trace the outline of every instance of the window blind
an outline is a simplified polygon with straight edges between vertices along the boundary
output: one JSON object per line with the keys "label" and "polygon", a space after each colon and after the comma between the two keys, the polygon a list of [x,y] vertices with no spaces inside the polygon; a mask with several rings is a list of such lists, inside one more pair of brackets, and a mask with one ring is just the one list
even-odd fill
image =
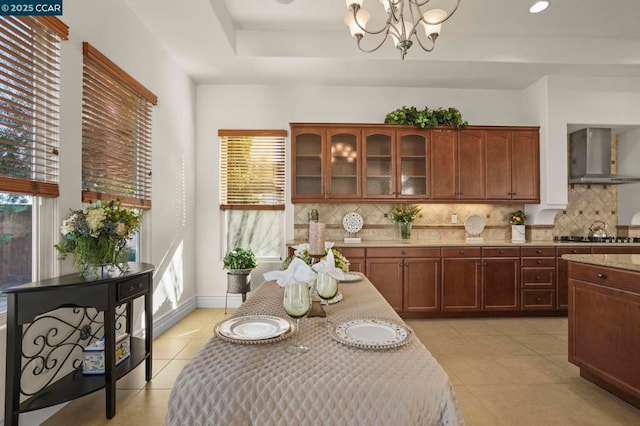
{"label": "window blind", "polygon": [[285,142],[287,134],[286,130],[219,130],[218,135],[220,139],[220,209],[269,210],[284,210],[285,176]]}
{"label": "window blind", "polygon": [[56,17],[2,16],[0,20],[0,191],[54,197],[59,195],[58,181],[59,169],[58,153],[59,147],[59,83],[60,41],[68,39],[68,27]]}
{"label": "window blind", "polygon": [[157,97],[87,42],[83,46],[84,59],[83,74],[82,151],[82,202],[90,202],[101,199],[118,199],[125,205],[133,207],[151,208],[151,147],[152,105],[157,105]]}

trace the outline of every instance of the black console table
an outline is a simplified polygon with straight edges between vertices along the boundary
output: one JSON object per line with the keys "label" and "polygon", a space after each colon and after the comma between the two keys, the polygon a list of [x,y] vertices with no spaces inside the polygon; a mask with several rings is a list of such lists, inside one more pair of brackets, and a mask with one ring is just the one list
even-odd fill
{"label": "black console table", "polygon": [[[5,426],[17,425],[20,413],[39,409],[68,401],[104,388],[106,392],[106,418],[112,418],[116,411],[116,380],[128,373],[145,360],[145,380],[150,381],[152,377],[152,313],[153,265],[144,263],[130,263],[130,272],[97,278],[82,278],[78,273],[3,289],[7,296],[7,339],[5,401]],[[82,375],[82,341],[97,340],[104,331],[105,342],[105,373],[98,375]],[[125,322],[126,332],[130,334],[130,357],[116,366],[115,357],[115,347],[116,329],[121,326],[117,316]],[[145,335],[143,339],[131,336],[132,332],[133,300],[144,296],[145,322]],[[27,373],[37,376],[49,373],[53,378],[44,380],[42,388],[25,390],[22,380]],[[70,308],[79,321],[73,322],[48,314],[59,308]],[[39,321],[48,323],[34,328],[46,330],[34,332],[34,336],[28,335],[31,325]],[[23,337],[28,345],[36,346],[34,350],[25,351],[23,347]],[[94,312],[103,312],[102,321]],[[122,304],[126,310],[116,310]],[[64,374],[67,369],[72,372]]]}

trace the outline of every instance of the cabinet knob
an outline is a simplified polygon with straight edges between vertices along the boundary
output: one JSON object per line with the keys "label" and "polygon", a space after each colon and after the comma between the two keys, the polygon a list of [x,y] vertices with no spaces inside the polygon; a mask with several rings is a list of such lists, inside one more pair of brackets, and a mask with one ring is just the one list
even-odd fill
{"label": "cabinet knob", "polygon": [[478,261],[477,266],[481,266],[481,262],[479,262]]}
{"label": "cabinet knob", "polygon": [[540,276],[536,276],[535,278],[538,282],[541,278]]}
{"label": "cabinet knob", "polygon": [[488,264],[489,263],[485,262],[484,261],[483,266],[487,266]]}
{"label": "cabinet knob", "polygon": [[459,253],[460,254],[464,254],[464,250],[460,250]]}
{"label": "cabinet knob", "polygon": [[135,287],[134,286],[130,286],[129,290],[131,291],[131,292],[135,290]]}
{"label": "cabinet knob", "polygon": [[510,195],[518,195],[516,194],[518,193],[514,192]]}
{"label": "cabinet knob", "polygon": [[607,275],[603,273],[598,273],[597,276],[598,278],[605,279],[607,278]]}
{"label": "cabinet knob", "polygon": [[402,253],[402,255],[406,255],[406,251],[404,250],[400,253]]}
{"label": "cabinet knob", "polygon": [[539,248],[537,251],[536,249],[536,253],[539,254],[542,252]]}
{"label": "cabinet knob", "polygon": [[499,254],[503,254],[505,252],[503,250],[499,250],[498,252]]}
{"label": "cabinet knob", "polygon": [[403,263],[399,263],[399,266],[402,267],[403,265]]}
{"label": "cabinet knob", "polygon": [[509,192],[506,194],[510,196],[513,194],[510,192]]}
{"label": "cabinet knob", "polygon": [[541,302],[541,298],[540,297],[536,297],[535,301],[536,299],[536,302]]}
{"label": "cabinet knob", "polygon": [[575,254],[576,252],[577,254],[577,250],[575,249],[574,248],[571,252]]}
{"label": "cabinet knob", "polygon": [[463,192],[459,192],[459,195],[462,196],[463,194]]}
{"label": "cabinet knob", "polygon": [[542,261],[538,260],[537,259],[536,264],[540,265],[541,263],[542,265]]}

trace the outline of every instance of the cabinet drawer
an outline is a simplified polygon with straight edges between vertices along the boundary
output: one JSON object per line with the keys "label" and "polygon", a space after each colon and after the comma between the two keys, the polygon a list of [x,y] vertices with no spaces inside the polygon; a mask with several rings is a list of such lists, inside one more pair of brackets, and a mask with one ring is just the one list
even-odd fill
{"label": "cabinet drawer", "polygon": [[555,258],[522,258],[522,266],[527,268],[531,267],[535,268],[536,267],[548,267],[555,268]]}
{"label": "cabinet drawer", "polygon": [[338,247],[339,251],[348,259],[349,259],[353,257],[365,257],[365,250],[364,248],[342,247]]}
{"label": "cabinet drawer", "polygon": [[520,257],[520,247],[482,247],[482,257]]}
{"label": "cabinet drawer", "polygon": [[440,248],[402,248],[391,247],[387,248],[366,248],[366,257],[382,258],[401,257],[440,257]]}
{"label": "cabinet drawer", "polygon": [[577,247],[573,246],[575,247],[556,247],[556,255],[560,257],[564,254],[590,254],[592,249],[588,246],[581,246]]}
{"label": "cabinet drawer", "polygon": [[555,247],[522,247],[522,257],[555,257]]}
{"label": "cabinet drawer", "polygon": [[554,269],[548,268],[527,268],[523,270],[523,286],[527,287],[532,286],[536,287],[541,286],[549,287],[553,286],[554,280]]}
{"label": "cabinet drawer", "polygon": [[465,257],[481,257],[481,247],[449,247],[447,248],[442,248],[442,256],[445,257],[455,258],[458,257],[460,258]]}
{"label": "cabinet drawer", "polygon": [[134,298],[142,294],[148,290],[148,280],[147,276],[142,276],[131,279],[117,283],[117,296],[118,302],[122,302],[128,299]]}
{"label": "cabinet drawer", "polygon": [[526,310],[545,309],[554,309],[554,299],[555,299],[553,290],[522,290],[522,308]]}
{"label": "cabinet drawer", "polygon": [[592,254],[640,254],[640,246],[592,246],[591,251]]}
{"label": "cabinet drawer", "polygon": [[618,270],[601,266],[595,266],[579,263],[569,262],[569,278],[581,280],[606,286],[636,292],[640,292],[640,274],[635,272]]}

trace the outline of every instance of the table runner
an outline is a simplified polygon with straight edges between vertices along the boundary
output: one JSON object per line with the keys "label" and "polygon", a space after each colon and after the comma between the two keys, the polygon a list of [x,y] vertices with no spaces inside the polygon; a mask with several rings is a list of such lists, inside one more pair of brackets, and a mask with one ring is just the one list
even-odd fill
{"label": "table runner", "polygon": [[[304,354],[289,354],[285,350],[293,338],[267,345],[243,345],[223,341],[214,336],[180,373],[171,392],[165,425],[448,425],[465,424],[452,385],[443,369],[415,336],[408,344],[396,349],[380,350],[361,349],[344,345],[332,339],[323,318],[305,318],[300,321],[300,341],[312,349]],[[339,289],[345,299],[329,307],[328,314],[334,323],[349,319],[373,317],[405,323],[366,278],[359,282],[340,284]],[[263,283],[232,317],[262,314],[288,318],[282,306],[283,290],[274,281]]]}

